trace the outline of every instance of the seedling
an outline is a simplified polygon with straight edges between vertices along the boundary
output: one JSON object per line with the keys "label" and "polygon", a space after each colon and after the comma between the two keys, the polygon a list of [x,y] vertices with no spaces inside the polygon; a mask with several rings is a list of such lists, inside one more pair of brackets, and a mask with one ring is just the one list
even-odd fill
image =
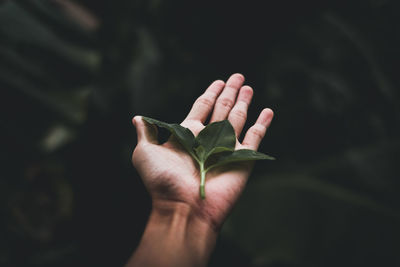
{"label": "seedling", "polygon": [[257,160],[274,160],[274,158],[265,154],[253,150],[243,149],[235,150],[236,136],[233,128],[229,121],[225,120],[209,124],[195,137],[189,129],[175,123],[174,124],[170,124],[146,117],[142,118],[147,122],[166,129],[172,134],[185,149],[195,160],[199,166],[201,178],[200,183],[200,195],[203,200],[205,197],[205,183],[206,173],[210,170],[216,167],[235,162]]}

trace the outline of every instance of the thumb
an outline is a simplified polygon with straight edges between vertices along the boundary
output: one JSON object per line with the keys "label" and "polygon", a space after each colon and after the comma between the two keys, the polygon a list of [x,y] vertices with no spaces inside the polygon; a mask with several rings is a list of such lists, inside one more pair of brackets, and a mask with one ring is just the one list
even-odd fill
{"label": "thumb", "polygon": [[142,118],[141,116],[133,116],[135,117],[131,120],[136,129],[138,141],[138,143],[142,142],[146,142],[156,144],[158,144],[157,134],[157,130],[156,126],[150,124],[145,122]]}

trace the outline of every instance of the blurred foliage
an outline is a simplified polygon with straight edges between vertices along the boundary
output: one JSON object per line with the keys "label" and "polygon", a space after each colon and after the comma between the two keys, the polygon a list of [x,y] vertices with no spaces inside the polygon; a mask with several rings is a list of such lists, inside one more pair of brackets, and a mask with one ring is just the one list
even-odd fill
{"label": "blurred foliage", "polygon": [[259,110],[266,106],[274,109],[276,117],[260,150],[277,156],[277,161],[258,164],[242,198],[224,226],[210,266],[398,266],[400,242],[399,176],[400,140],[400,104],[398,71],[400,36],[398,2],[391,0],[347,1],[283,1],[262,3],[248,2],[237,5],[223,1],[210,4],[195,4],[185,1],[138,1],[44,0],[8,1],[0,2],[0,127],[1,131],[0,228],[0,266],[121,266],[135,249],[146,222],[151,202],[130,162],[130,155],[135,143],[135,135],[129,121],[134,114],[141,114],[170,122],[181,121],[194,100],[213,79],[225,79],[233,72],[242,72],[256,91],[248,122],[254,121]]}

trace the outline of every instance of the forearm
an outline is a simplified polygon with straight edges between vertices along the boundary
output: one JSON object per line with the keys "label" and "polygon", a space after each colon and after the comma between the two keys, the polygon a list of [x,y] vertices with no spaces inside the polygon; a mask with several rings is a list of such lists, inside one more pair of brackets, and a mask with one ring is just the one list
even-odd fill
{"label": "forearm", "polygon": [[143,266],[206,266],[210,255],[215,245],[217,233],[208,223],[197,216],[189,205],[182,203],[171,201],[157,201],[153,203],[153,208],[148,222],[139,246],[128,263],[126,267]]}

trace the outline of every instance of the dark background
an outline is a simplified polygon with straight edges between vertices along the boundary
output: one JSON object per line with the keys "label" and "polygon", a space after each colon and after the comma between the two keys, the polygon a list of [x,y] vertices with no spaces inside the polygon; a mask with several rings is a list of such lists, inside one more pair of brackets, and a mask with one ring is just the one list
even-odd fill
{"label": "dark background", "polygon": [[0,266],[122,266],[137,246],[150,210],[150,199],[129,160],[137,138],[130,120],[135,113],[170,122],[181,122],[195,98],[215,79],[226,79],[234,72],[241,72],[256,92],[248,120],[252,123],[263,106],[275,110],[275,118],[260,150],[276,157],[276,161],[258,163],[243,195],[223,228],[209,266],[400,266],[400,182],[399,178],[400,138],[399,53],[400,41],[399,5],[397,0],[329,1],[217,1],[158,1],[32,0],[28,1],[0,1]]}

